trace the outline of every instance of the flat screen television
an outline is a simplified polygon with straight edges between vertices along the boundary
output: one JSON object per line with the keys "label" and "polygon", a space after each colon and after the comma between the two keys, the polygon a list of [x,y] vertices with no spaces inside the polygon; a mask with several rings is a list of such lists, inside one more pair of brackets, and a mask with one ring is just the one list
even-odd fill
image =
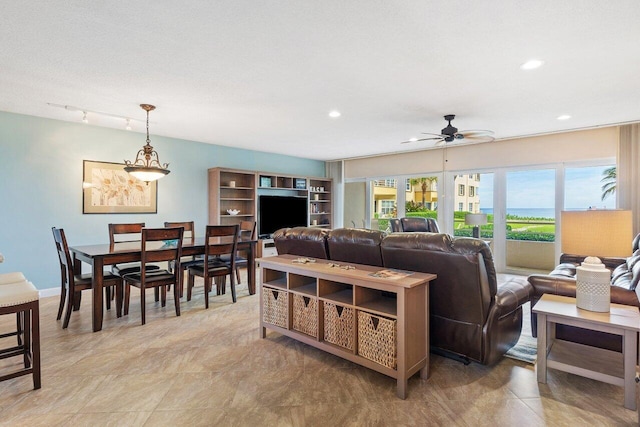
{"label": "flat screen television", "polygon": [[259,216],[259,225],[258,232],[261,237],[270,236],[276,231],[281,228],[300,226],[307,226],[308,215],[307,210],[307,197],[260,195],[258,208]]}

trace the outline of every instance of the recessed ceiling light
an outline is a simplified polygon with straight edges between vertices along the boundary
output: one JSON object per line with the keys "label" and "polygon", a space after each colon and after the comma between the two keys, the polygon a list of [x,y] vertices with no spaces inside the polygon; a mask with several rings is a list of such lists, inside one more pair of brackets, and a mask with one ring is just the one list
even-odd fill
{"label": "recessed ceiling light", "polygon": [[531,70],[536,69],[540,67],[544,64],[544,61],[539,60],[535,59],[532,59],[522,64],[520,67],[523,70]]}
{"label": "recessed ceiling light", "polygon": [[341,116],[341,113],[339,111],[335,110],[334,110],[330,112],[329,115],[332,118],[336,118]]}
{"label": "recessed ceiling light", "polygon": [[571,118],[571,117],[572,116],[564,114],[566,115],[561,115],[557,117],[557,120],[567,120]]}

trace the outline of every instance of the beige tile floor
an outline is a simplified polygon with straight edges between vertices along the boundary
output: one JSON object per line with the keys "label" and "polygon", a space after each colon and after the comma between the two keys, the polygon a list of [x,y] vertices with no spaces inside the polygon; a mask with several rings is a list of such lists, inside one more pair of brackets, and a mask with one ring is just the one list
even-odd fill
{"label": "beige tile floor", "polygon": [[[506,358],[491,368],[474,363],[467,365],[432,355],[432,377],[426,381],[414,376],[410,381],[407,400],[396,398],[394,380],[272,332],[264,340],[258,337],[258,296],[249,296],[245,286],[240,286],[238,303],[232,305],[230,295],[211,296],[211,307],[205,310],[200,286],[191,302],[182,301],[182,315],[176,318],[170,298],[166,308],[161,308],[149,297],[147,307],[147,325],[140,326],[139,295],[133,292],[131,312],[126,318],[117,319],[113,309],[106,313],[103,331],[91,333],[90,294],[85,292],[81,311],[73,313],[69,329],[63,330],[55,318],[58,296],[41,299],[43,388],[34,392],[30,376],[0,383],[0,425],[7,426],[144,426],[519,426],[612,426],[635,425],[637,413],[623,408],[622,388],[551,370],[548,384],[537,384],[533,365]],[[7,330],[14,320],[11,316],[1,316],[0,331]],[[14,362],[0,361],[1,368]]]}

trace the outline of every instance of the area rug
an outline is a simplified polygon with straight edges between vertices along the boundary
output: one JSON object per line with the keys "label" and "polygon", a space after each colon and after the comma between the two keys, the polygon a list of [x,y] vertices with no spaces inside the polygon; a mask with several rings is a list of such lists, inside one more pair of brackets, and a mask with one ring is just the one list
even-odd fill
{"label": "area rug", "polygon": [[509,350],[505,355],[507,357],[529,363],[534,364],[536,360],[537,350],[537,342],[536,338],[533,338],[531,333],[530,314],[530,303],[523,304],[523,323],[521,335],[516,345]]}
{"label": "area rug", "polygon": [[535,364],[537,352],[537,340],[530,335],[526,335],[523,331],[519,340],[514,347],[513,347],[504,355],[507,357],[525,362],[532,364]]}

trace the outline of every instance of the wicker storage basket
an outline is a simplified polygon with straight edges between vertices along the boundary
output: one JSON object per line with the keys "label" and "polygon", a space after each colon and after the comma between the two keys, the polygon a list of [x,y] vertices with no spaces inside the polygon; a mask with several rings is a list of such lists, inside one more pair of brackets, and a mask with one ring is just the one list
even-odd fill
{"label": "wicker storage basket", "polygon": [[331,343],[345,348],[351,350],[354,348],[354,308],[340,306],[326,301],[324,303],[324,340]]}
{"label": "wicker storage basket", "polygon": [[288,327],[287,315],[288,311],[288,292],[271,288],[263,287],[262,291],[263,299],[263,321],[284,328]]}
{"label": "wicker storage basket", "polygon": [[363,357],[389,368],[396,369],[397,365],[397,324],[396,320],[374,315],[363,311],[358,311],[358,354]]}
{"label": "wicker storage basket", "polygon": [[306,334],[318,338],[318,300],[312,297],[295,294],[293,296],[293,329]]}

